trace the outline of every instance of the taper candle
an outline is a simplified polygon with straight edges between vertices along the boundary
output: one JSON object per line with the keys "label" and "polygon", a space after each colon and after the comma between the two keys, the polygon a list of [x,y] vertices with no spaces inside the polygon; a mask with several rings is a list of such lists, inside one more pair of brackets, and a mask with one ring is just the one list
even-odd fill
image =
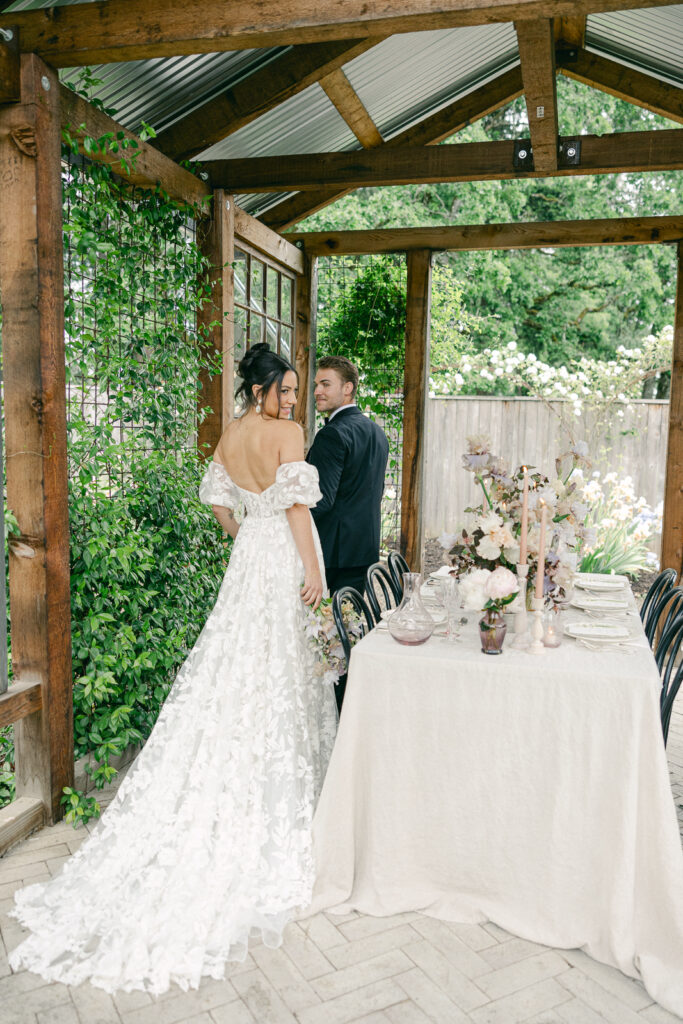
{"label": "taper candle", "polygon": [[524,481],[523,484],[523,496],[520,540],[520,547],[519,564],[527,564],[527,545],[528,523],[528,470],[526,466],[523,466]]}
{"label": "taper candle", "polygon": [[544,573],[545,567],[545,551],[547,506],[541,500],[541,520],[537,571],[536,575],[535,596],[538,600],[543,598]]}

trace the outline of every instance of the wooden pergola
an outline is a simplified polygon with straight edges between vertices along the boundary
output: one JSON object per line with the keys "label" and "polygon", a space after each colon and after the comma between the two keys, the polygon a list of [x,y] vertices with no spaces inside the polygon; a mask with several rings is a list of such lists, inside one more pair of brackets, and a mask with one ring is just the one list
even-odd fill
{"label": "wooden pergola", "polygon": [[[8,501],[22,533],[10,546],[10,596],[14,684],[0,699],[0,726],[15,723],[17,801],[0,813],[0,852],[39,823],[59,819],[62,787],[73,783],[69,564],[60,153],[61,131],[67,125],[91,160],[105,160],[133,186],[165,189],[171,197],[198,205],[198,242],[212,265],[213,296],[197,313],[211,328],[208,341],[222,356],[222,375],[202,381],[202,401],[215,411],[200,427],[199,442],[213,447],[231,414],[234,373],[234,249],[242,245],[296,276],[295,355],[303,394],[300,421],[311,430],[310,382],[315,355],[316,261],[323,254],[406,252],[408,269],[401,544],[408,561],[418,566],[421,548],[420,502],[429,357],[430,267],[434,251],[668,243],[678,246],[678,281],[671,392],[662,563],[682,572],[683,546],[683,216],[523,224],[497,224],[282,235],[284,229],[360,186],[683,169],[683,131],[678,129],[567,138],[559,137],[555,75],[562,73],[683,124],[683,89],[585,48],[587,14],[669,5],[669,0],[369,0],[284,0],[263,6],[248,0],[112,0],[0,14],[0,264]],[[342,67],[395,34],[499,23],[514,22],[520,62],[385,141]],[[145,142],[59,82],[58,69],[172,56],[279,46],[290,47],[253,74],[176,121],[152,142]],[[360,143],[355,151],[214,160],[202,164],[199,176],[180,165],[309,87],[317,82]],[[515,141],[435,145],[524,93],[528,112],[529,138]],[[109,134],[129,142],[137,154],[133,167],[113,154],[93,153],[83,140]],[[235,204],[234,193],[291,192],[255,218]]]}

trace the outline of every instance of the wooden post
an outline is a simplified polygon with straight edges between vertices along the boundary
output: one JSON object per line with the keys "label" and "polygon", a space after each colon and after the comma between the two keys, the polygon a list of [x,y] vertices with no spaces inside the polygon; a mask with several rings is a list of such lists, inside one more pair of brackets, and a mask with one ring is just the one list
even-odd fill
{"label": "wooden post", "polygon": [[295,365],[299,379],[299,400],[297,408],[297,420],[305,430],[305,442],[307,449],[313,441],[315,422],[315,405],[313,395],[313,382],[315,375],[316,353],[317,285],[317,257],[306,255],[304,259],[304,272],[296,279],[295,344]]}
{"label": "wooden post", "polygon": [[202,338],[202,346],[211,352],[219,352],[222,357],[222,368],[220,373],[212,377],[205,371],[200,372],[199,408],[210,407],[211,411],[199,425],[197,443],[201,456],[210,458],[234,410],[234,282],[234,224],[235,208],[233,197],[217,189],[213,196],[212,216],[197,224],[197,244],[209,263],[207,278],[211,283],[211,291],[198,310],[198,325],[208,329]]}
{"label": "wooden post", "polygon": [[0,108],[0,176],[3,192],[0,207],[0,285],[3,309],[3,365],[6,430],[8,504],[18,521],[22,536],[10,546],[11,643],[15,685],[40,684],[42,707],[15,724],[17,796],[42,799],[49,822],[60,819],[62,787],[73,784],[73,731],[70,620],[69,545],[65,390],[60,112],[58,74],[32,53],[21,59],[21,104]]}
{"label": "wooden post", "polygon": [[661,568],[675,568],[680,578],[683,571],[683,242],[678,242],[678,270],[669,413],[669,425],[662,538]]}
{"label": "wooden post", "polygon": [[401,550],[412,571],[420,571],[422,559],[422,498],[426,404],[428,392],[431,280],[431,250],[413,250],[407,254],[407,296],[404,386],[403,443],[401,502]]}

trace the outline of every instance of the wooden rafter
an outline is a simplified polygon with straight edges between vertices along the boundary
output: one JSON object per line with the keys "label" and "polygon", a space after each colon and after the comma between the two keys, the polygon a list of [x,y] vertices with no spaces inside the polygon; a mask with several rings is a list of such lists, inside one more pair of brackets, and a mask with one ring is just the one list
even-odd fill
{"label": "wooden rafter", "polygon": [[552,20],[545,19],[537,21],[520,21],[515,24],[518,42],[534,165],[537,172],[542,174],[556,172],[558,165],[558,120],[555,63],[555,45]]}
{"label": "wooden rafter", "polygon": [[179,55],[318,42],[481,24],[578,15],[599,12],[675,4],[679,0],[435,0],[427,6],[423,0],[385,0],[380,4],[368,4],[366,0],[283,0],[279,3],[260,4],[257,11],[251,0],[149,0],[111,0],[107,3],[83,3],[8,14],[0,18],[0,24],[7,24],[9,17],[20,26],[23,49],[37,53],[56,67],[108,63]]}
{"label": "wooden rafter", "polygon": [[157,136],[152,144],[174,160],[190,159],[262,115],[274,107],[302,91],[382,41],[381,38],[336,41],[294,47],[262,68],[189,113]]}
{"label": "wooden rafter", "polygon": [[567,54],[559,50],[557,54],[558,71],[566,76],[633,104],[645,108],[679,123],[683,123],[683,89],[661,81],[649,75],[580,48],[573,53]]}
{"label": "wooden rafter", "polygon": [[481,225],[465,225],[358,230],[353,231],[296,233],[286,236],[294,243],[300,243],[308,255],[328,255],[371,254],[427,249],[438,251],[458,251],[520,249],[643,244],[683,240],[683,214],[677,216],[645,217],[525,223],[497,223]]}
{"label": "wooden rafter", "polygon": [[[453,102],[438,112],[426,118],[383,144],[382,150],[404,145],[424,146],[437,144],[490,113],[510,103],[522,93],[522,81],[520,68],[516,67],[494,79],[486,85]],[[283,200],[258,218],[275,230],[283,230],[351,192],[350,188],[323,188],[312,192],[308,191]]]}
{"label": "wooden rafter", "polygon": [[382,144],[384,140],[367,110],[342,69],[338,68],[320,80],[320,85],[341,116],[364,148],[373,148]]}
{"label": "wooden rafter", "polygon": [[[515,141],[505,141],[459,144],[428,147],[408,146],[357,151],[289,155],[208,162],[206,166],[214,186],[242,192],[268,192],[289,189],[318,189],[320,180],[351,188],[376,186],[548,176],[548,171],[514,169]],[[683,169],[683,130],[621,133],[602,136],[580,136],[580,164],[562,164],[552,175],[574,175],[675,170]],[[560,144],[569,144],[573,139],[561,139]]]}

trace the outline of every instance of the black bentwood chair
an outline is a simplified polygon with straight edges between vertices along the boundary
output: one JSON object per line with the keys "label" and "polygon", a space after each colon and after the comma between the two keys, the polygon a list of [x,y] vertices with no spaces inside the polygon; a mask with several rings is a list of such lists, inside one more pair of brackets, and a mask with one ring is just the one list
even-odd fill
{"label": "black bentwood chair", "polygon": [[669,568],[663,570],[657,577],[649,589],[643,602],[640,611],[640,616],[645,628],[646,634],[650,623],[650,617],[653,611],[654,606],[665,590],[670,590],[674,585],[677,574],[676,570]]}
{"label": "black bentwood chair", "polygon": [[661,638],[671,624],[683,610],[683,586],[679,586],[664,590],[652,605],[647,617],[647,624],[645,628],[646,635],[651,647],[655,651],[658,645],[657,640],[658,630]]}
{"label": "black bentwood chair", "polygon": [[666,744],[674,701],[683,680],[683,661],[680,657],[683,643],[683,611],[679,611],[678,615],[670,622],[660,637],[655,657],[661,675],[662,683],[660,694],[660,710],[664,740]]}
{"label": "black bentwood chair", "polygon": [[[343,615],[342,605],[346,603],[351,605],[361,618],[361,625],[363,629],[362,636],[373,629],[376,624],[371,611],[364,599],[359,592],[350,586],[345,586],[334,593],[332,605],[333,617],[345,655],[348,668],[352,644]],[[362,621],[362,617],[366,618],[364,624]]]}
{"label": "black bentwood chair", "polygon": [[403,556],[396,551],[389,552],[387,560],[389,569],[400,599],[402,601],[403,593],[403,589],[402,574],[411,571],[407,562]]}
{"label": "black bentwood chair", "polygon": [[380,620],[382,611],[377,593],[378,587],[384,600],[385,609],[389,610],[399,604],[401,599],[399,593],[388,566],[380,562],[376,562],[367,569],[365,590],[367,602],[376,621]]}

